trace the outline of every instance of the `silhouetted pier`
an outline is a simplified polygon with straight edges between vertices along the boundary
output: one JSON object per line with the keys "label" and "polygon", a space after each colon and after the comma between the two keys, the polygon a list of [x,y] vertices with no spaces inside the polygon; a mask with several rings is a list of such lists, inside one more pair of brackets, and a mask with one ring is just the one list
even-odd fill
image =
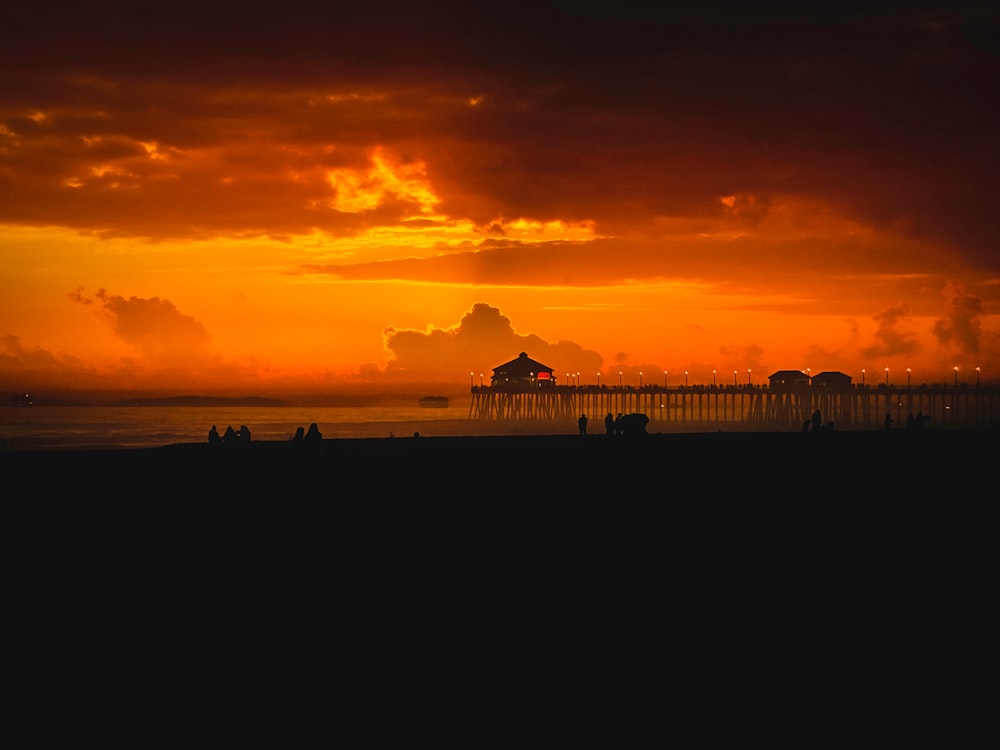
{"label": "silhouetted pier", "polygon": [[972,385],[924,385],[916,386],[856,385],[835,389],[807,385],[784,388],[748,384],[723,386],[702,385],[680,386],[553,386],[535,389],[513,389],[495,386],[472,386],[469,418],[487,420],[555,420],[574,419],[584,412],[591,418],[594,432],[603,430],[603,414],[643,413],[650,418],[650,430],[675,424],[687,426],[742,425],[773,429],[801,428],[819,410],[823,423],[843,428],[883,427],[888,414],[894,429],[906,427],[908,419],[919,415],[934,425],[989,425],[1000,420],[1000,387]]}

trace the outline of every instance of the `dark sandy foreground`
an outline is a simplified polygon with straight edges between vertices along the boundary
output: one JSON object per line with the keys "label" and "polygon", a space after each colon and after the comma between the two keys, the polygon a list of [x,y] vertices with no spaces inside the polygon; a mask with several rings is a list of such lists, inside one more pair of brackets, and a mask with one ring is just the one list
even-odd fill
{"label": "dark sandy foreground", "polygon": [[624,663],[712,664],[747,658],[817,674],[858,664],[898,676],[973,658],[994,590],[990,569],[1000,432],[904,432],[652,435],[635,438],[556,436],[326,440],[319,455],[293,451],[285,444],[256,443],[239,452],[189,445],[130,451],[0,453],[5,478],[4,525],[12,538],[10,616],[23,631],[14,637],[43,668],[153,670],[229,659],[246,667],[277,660],[345,666],[424,658],[440,665],[514,659],[618,660]]}

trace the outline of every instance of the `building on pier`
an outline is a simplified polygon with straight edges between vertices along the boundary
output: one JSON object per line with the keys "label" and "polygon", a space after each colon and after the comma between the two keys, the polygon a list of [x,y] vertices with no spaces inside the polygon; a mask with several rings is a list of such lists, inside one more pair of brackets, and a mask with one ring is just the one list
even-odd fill
{"label": "building on pier", "polygon": [[790,391],[803,388],[808,388],[810,384],[810,378],[807,373],[797,370],[781,370],[774,373],[768,377],[769,384],[772,391]]}
{"label": "building on pier", "polygon": [[552,389],[556,386],[556,379],[553,374],[553,369],[529,357],[526,352],[521,352],[518,357],[493,369],[493,374],[491,380],[491,387],[508,392],[529,392]]}

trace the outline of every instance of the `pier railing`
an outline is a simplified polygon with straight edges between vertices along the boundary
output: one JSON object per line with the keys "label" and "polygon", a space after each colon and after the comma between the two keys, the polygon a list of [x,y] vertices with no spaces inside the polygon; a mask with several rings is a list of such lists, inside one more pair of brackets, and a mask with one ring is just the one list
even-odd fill
{"label": "pier railing", "polygon": [[525,390],[514,390],[493,386],[475,386],[471,388],[470,418],[488,420],[566,420],[584,414],[599,421],[606,414],[644,413],[653,424],[691,426],[700,424],[739,425],[779,428],[802,427],[818,409],[823,424],[833,423],[844,428],[882,427],[888,415],[892,427],[904,427],[910,418],[921,418],[937,425],[990,425],[1000,420],[1000,387],[975,385],[943,386],[853,386],[835,389],[811,386],[783,388],[747,384],[723,386],[559,386]]}

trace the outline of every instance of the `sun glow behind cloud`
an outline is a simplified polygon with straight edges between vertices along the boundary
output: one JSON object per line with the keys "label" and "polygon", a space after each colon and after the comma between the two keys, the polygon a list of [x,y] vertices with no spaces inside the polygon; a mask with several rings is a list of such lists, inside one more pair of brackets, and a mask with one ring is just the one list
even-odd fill
{"label": "sun glow behind cloud", "polygon": [[332,170],[326,176],[335,194],[330,205],[338,211],[356,213],[377,208],[390,197],[414,204],[419,215],[431,216],[440,200],[434,193],[427,180],[426,165],[422,163],[404,164],[392,164],[382,148],[378,146],[372,156],[372,166],[365,171],[344,169]]}

